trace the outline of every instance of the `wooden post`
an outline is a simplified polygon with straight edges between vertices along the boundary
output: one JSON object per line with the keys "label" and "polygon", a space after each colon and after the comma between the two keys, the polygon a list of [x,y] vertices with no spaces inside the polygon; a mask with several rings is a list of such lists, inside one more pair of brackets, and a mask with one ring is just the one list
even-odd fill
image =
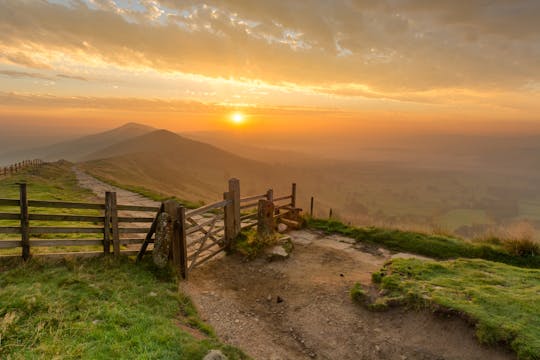
{"label": "wooden post", "polygon": [[274,203],[271,201],[262,199],[258,202],[257,225],[257,236],[261,239],[268,238],[273,235],[275,227],[274,214]]}
{"label": "wooden post", "polygon": [[232,202],[232,198],[229,192],[226,192],[222,194],[224,200],[229,201],[227,205],[225,206],[224,211],[224,221],[225,243],[226,241],[225,247],[226,251],[230,251],[232,247],[235,236],[234,235],[234,208]]}
{"label": "wooden post", "polygon": [[268,191],[267,189],[266,197],[268,201],[273,201],[273,189],[269,189]]}
{"label": "wooden post", "polygon": [[179,239],[179,243],[180,267],[179,269],[181,277],[186,280],[188,279],[188,268],[187,251],[186,228],[186,210],[184,206],[178,206],[177,211],[177,223],[178,227],[177,232]]}
{"label": "wooden post", "polygon": [[117,257],[120,255],[120,247],[118,221],[117,199],[116,192],[111,192],[111,204],[110,206],[111,218],[112,236],[114,256]]}
{"label": "wooden post", "polygon": [[[179,205],[177,201],[173,200],[168,200],[163,203],[164,207],[164,211],[168,214],[173,222],[173,231],[171,239],[170,256],[172,258],[173,266],[176,272],[183,277],[186,275],[183,272],[184,266],[182,259],[182,253],[185,252],[187,253],[187,249],[182,248],[185,243],[185,208]],[[184,214],[181,214],[182,210]]]}
{"label": "wooden post", "polygon": [[229,180],[229,194],[231,197],[232,202],[233,228],[233,237],[236,238],[239,234],[241,230],[240,209],[240,183],[238,179],[233,178]]}
{"label": "wooden post", "polygon": [[314,197],[312,196],[310,200],[310,217],[313,218],[314,204]]}
{"label": "wooden post", "polygon": [[104,219],[103,250],[104,254],[109,254],[110,252],[111,229],[111,207],[112,203],[111,198],[111,192],[107,191],[105,194],[105,204]]}
{"label": "wooden post", "polygon": [[291,205],[294,209],[296,206],[296,183],[293,183],[292,186],[291,201]]}
{"label": "wooden post", "polygon": [[30,257],[29,227],[28,201],[27,196],[27,188],[26,183],[19,183],[20,191],[20,219],[21,237],[22,253],[22,257],[24,261],[28,260]]}
{"label": "wooden post", "polygon": [[333,211],[332,208],[330,208],[329,213],[329,219],[331,219],[333,215]]}

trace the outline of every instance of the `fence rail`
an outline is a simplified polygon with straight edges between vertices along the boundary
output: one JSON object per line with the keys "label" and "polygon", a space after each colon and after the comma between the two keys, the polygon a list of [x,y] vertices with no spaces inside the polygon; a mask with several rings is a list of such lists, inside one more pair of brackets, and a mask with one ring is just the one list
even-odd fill
{"label": "fence rail", "polygon": [[[21,248],[21,254],[24,260],[30,258],[31,249],[37,247],[103,246],[102,253],[110,253],[111,243],[115,255],[124,254],[132,254],[134,250],[127,250],[119,248],[123,246],[143,243],[146,238],[138,238],[133,235],[149,233],[149,223],[154,222],[154,217],[144,216],[119,216],[118,211],[139,212],[143,213],[160,211],[160,207],[127,205],[116,205],[116,193],[106,192],[104,203],[92,203],[57,201],[28,200],[26,184],[19,184],[20,190],[19,199],[0,199],[0,207],[12,208],[7,211],[0,212],[0,220],[8,221],[9,226],[0,226],[0,234],[11,235],[18,235],[19,239],[0,239],[0,249],[6,249]],[[99,213],[94,215],[78,214],[43,214],[44,209],[71,210],[75,209],[80,210],[95,211]],[[75,237],[80,234],[82,238],[60,238],[64,236]],[[90,234],[99,235],[92,238],[84,238]],[[17,220],[19,225],[9,224]],[[38,222],[47,222],[46,227]],[[35,209],[39,209],[39,213],[34,213]],[[50,239],[42,237],[59,237]],[[121,235],[132,235],[129,238]],[[126,223],[125,227],[119,226]],[[150,237],[149,242],[154,242]]]}

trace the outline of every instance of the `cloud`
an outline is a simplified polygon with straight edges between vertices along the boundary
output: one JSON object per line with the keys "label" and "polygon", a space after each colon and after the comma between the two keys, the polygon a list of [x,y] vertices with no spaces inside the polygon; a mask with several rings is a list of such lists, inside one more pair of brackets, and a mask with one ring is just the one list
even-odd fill
{"label": "cloud", "polygon": [[213,77],[257,79],[274,84],[288,83],[323,89],[340,84],[344,87],[354,84],[371,88],[370,96],[394,97],[440,89],[456,89],[518,91],[526,84],[540,81],[540,21],[540,5],[536,0],[518,1],[493,0],[488,3],[478,2],[411,0],[285,1],[209,0],[203,5],[197,1],[176,1],[170,0],[140,1],[137,8],[121,7],[112,0],[92,0],[92,8],[77,0],[67,6],[41,1],[0,1],[0,46],[19,56],[18,62],[36,66],[44,58],[37,55],[55,51],[80,60],[82,66],[90,59],[132,67],[201,74]]}

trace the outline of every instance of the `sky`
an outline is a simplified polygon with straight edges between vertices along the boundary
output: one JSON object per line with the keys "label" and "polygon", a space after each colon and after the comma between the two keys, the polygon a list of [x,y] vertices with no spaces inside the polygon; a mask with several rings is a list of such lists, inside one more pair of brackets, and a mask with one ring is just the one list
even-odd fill
{"label": "sky", "polygon": [[[311,0],[307,1],[239,0],[180,1],[174,0],[0,0],[0,123],[6,128],[38,132],[61,128],[67,132],[109,128],[130,121],[181,131],[223,130],[236,127],[263,132],[361,133],[373,130],[416,133],[427,132],[540,132],[540,0],[437,0]],[[233,113],[243,113],[245,121],[240,124],[230,121]]]}

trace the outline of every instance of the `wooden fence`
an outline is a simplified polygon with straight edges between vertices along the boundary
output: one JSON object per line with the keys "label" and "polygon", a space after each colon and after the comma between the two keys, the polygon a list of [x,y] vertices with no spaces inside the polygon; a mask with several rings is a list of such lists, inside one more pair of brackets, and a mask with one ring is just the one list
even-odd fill
{"label": "wooden fence", "polygon": [[[136,255],[139,261],[148,250],[148,245],[154,242],[157,227],[158,217],[162,212],[168,213],[174,221],[171,255],[174,265],[184,279],[192,269],[231,247],[232,243],[241,231],[257,225],[257,207],[260,199],[272,201],[276,204],[274,218],[286,221],[285,217],[300,210],[296,208],[296,184],[293,184],[291,194],[275,198],[271,189],[262,194],[240,198],[240,182],[236,179],[230,179],[228,191],[223,194],[223,200],[194,209],[188,209],[172,199],[157,206],[117,205],[116,193],[107,191],[104,203],[92,203],[32,200],[28,199],[26,184],[20,184],[20,199],[0,199],[0,207],[11,209],[7,212],[0,212],[0,220],[16,221],[18,226],[0,226],[0,234],[14,235],[19,239],[0,239],[0,249],[21,248],[22,259],[26,260],[30,257],[32,248],[38,247],[101,246],[103,251],[82,251],[45,255],[64,256],[68,254],[79,255],[89,255],[108,254],[112,252],[115,256],[124,255]],[[94,214],[43,214],[43,210],[53,208],[62,212],[76,210],[90,211]],[[125,249],[121,247],[140,244],[140,250]],[[91,236],[87,234],[95,234],[95,238],[75,238],[79,236]],[[71,235],[72,239],[59,238]],[[47,226],[43,226],[38,222],[46,222]],[[50,226],[56,222],[62,226]],[[42,238],[56,235],[58,238]]]}
{"label": "wooden fence", "polygon": [[34,167],[38,167],[45,163],[43,161],[38,159],[33,159],[35,160],[25,160],[17,163],[2,167],[0,167],[0,176],[6,176],[18,173],[19,172],[24,169]]}
{"label": "wooden fence", "polygon": [[[23,259],[29,259],[33,247],[101,246],[103,250],[99,252],[78,252],[87,255],[102,253],[110,253],[112,245],[114,255],[126,254],[131,255],[136,254],[137,250],[122,250],[121,245],[142,244],[145,238],[136,238],[137,234],[146,234],[150,231],[148,224],[154,221],[153,215],[161,209],[157,207],[124,205],[117,204],[115,192],[107,192],[104,203],[87,203],[56,201],[28,200],[26,184],[20,184],[20,199],[0,199],[0,206],[10,210],[6,212],[0,212],[0,220],[18,221],[18,226],[0,226],[0,233],[20,237],[16,239],[0,240],[0,249],[20,248]],[[46,209],[53,208],[62,211],[83,210],[95,213],[94,215],[78,214],[47,214],[41,213]],[[95,234],[95,238],[76,238],[82,234]],[[47,226],[33,225],[34,222],[46,222]],[[49,223],[61,222],[61,226],[50,226]],[[70,235],[75,238],[69,240],[61,237]],[[128,215],[121,216],[123,212],[129,212]],[[52,236],[57,238],[43,238]]]}

